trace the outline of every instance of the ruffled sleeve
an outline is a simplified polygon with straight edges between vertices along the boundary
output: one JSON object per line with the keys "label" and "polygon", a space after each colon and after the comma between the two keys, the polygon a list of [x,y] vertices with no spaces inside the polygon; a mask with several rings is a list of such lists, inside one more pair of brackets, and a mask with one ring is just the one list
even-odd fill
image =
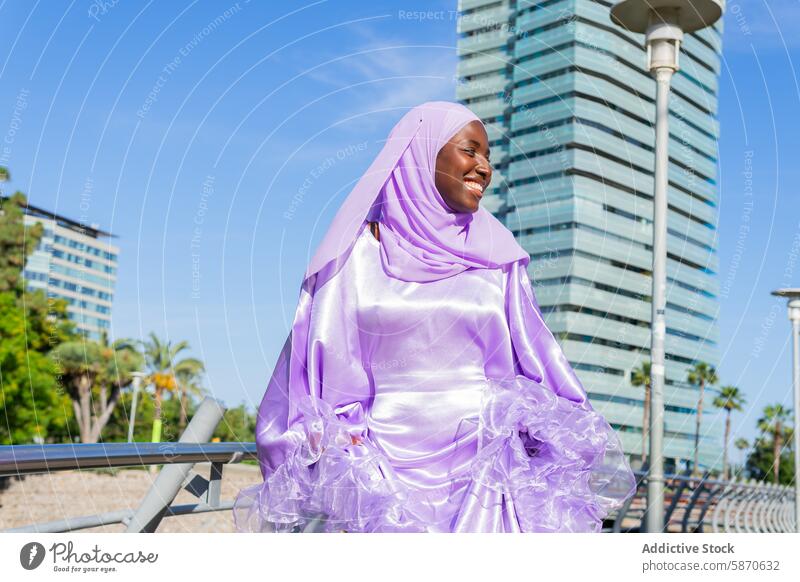
{"label": "ruffled sleeve", "polygon": [[511,265],[507,282],[507,314],[517,370],[517,377],[490,381],[481,413],[480,430],[480,451],[473,468],[473,478],[480,484],[502,491],[512,498],[521,531],[549,531],[591,532],[600,530],[604,519],[636,492],[636,479],[625,456],[618,436],[602,416],[594,410],[580,381],[543,319],[522,261]]}
{"label": "ruffled sleeve", "polygon": [[480,416],[479,429],[479,451],[472,466],[473,487],[485,486],[502,494],[508,503],[512,504],[520,532],[599,532],[605,518],[636,491],[636,482],[625,457],[618,437],[602,416],[587,406],[557,395],[540,383],[523,376],[518,376],[512,380],[489,381]]}

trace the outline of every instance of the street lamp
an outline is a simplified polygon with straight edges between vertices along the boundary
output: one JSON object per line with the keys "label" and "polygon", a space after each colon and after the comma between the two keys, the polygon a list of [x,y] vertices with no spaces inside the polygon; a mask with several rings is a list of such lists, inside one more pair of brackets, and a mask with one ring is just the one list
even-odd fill
{"label": "street lamp", "polygon": [[128,443],[133,442],[133,437],[137,404],[142,379],[144,378],[145,374],[141,372],[132,372],[133,380],[133,396],[129,426],[128,435]]}
{"label": "street lamp", "polygon": [[632,32],[644,33],[647,52],[647,67],[657,82],[656,105],[653,240],[653,266],[651,326],[651,395],[649,467],[646,519],[644,524],[647,532],[662,532],[664,528],[664,469],[663,446],[664,406],[663,392],[665,373],[664,357],[666,284],[668,140],[668,100],[671,77],[678,68],[678,57],[684,32],[693,32],[711,25],[719,19],[723,10],[723,0],[624,0],[611,7],[611,21]]}
{"label": "street lamp", "polygon": [[795,529],[800,534],[800,425],[798,421],[800,421],[800,288],[789,288],[773,291],[772,295],[788,298],[788,316],[792,326],[793,352],[792,368],[794,405],[794,428],[793,432],[794,456],[795,511]]}

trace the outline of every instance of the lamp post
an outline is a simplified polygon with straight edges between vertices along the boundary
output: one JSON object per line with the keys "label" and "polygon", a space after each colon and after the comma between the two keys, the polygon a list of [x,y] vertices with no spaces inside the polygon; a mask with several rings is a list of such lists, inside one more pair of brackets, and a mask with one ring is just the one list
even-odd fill
{"label": "lamp post", "polygon": [[656,104],[653,240],[653,265],[651,325],[651,394],[649,467],[646,518],[643,524],[648,532],[662,532],[664,528],[664,468],[663,445],[665,360],[664,351],[665,329],[667,225],[668,129],[668,101],[671,77],[678,68],[679,51],[684,32],[693,32],[711,25],[719,19],[723,12],[722,0],[624,0],[611,7],[611,21],[632,32],[644,33],[647,53],[647,67],[657,81]]}
{"label": "lamp post", "polygon": [[128,443],[133,442],[133,437],[137,404],[142,379],[144,378],[145,374],[141,372],[132,372],[133,380],[133,390],[134,388],[128,434]]}
{"label": "lamp post", "polygon": [[795,531],[800,533],[800,411],[800,288],[788,288],[776,290],[771,294],[788,298],[788,315],[792,328],[792,350],[793,354],[792,363],[794,414],[793,446],[794,450],[794,474],[795,496]]}

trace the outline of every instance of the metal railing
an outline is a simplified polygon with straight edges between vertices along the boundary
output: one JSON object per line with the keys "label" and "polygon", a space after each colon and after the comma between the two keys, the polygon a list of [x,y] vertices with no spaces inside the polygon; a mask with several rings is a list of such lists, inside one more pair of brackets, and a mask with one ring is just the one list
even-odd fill
{"label": "metal railing", "polygon": [[[225,464],[236,463],[246,459],[258,460],[255,443],[207,443],[223,414],[223,407],[215,400],[208,398],[203,401],[178,442],[149,443],[76,444],[0,446],[0,478],[75,469],[106,468],[155,465],[164,465],[148,492],[136,510],[123,510],[87,516],[77,517],[9,529],[3,532],[58,533],[120,523],[126,525],[126,532],[155,532],[164,517],[233,509],[233,501],[220,501],[221,481]],[[171,505],[181,489],[186,489],[200,500],[196,504]],[[197,462],[210,462],[210,474],[206,479],[192,469]]]}
{"label": "metal railing", "polygon": [[[724,481],[712,479],[707,474],[702,477],[692,477],[688,475],[665,475],[665,512],[664,517],[665,533],[787,533],[796,531],[794,520],[795,495],[794,488],[782,485],[760,482],[753,479]],[[603,532],[640,532],[642,528],[646,504],[647,477],[645,472],[635,471],[638,484],[636,495],[606,521]]]}
{"label": "metal railing", "polygon": [[[223,414],[222,406],[214,399],[205,399],[177,443],[153,443],[30,445],[0,447],[0,478],[73,469],[110,468],[150,465],[164,465],[147,494],[136,510],[123,510],[8,529],[4,532],[33,532],[44,533],[65,532],[117,523],[126,524],[126,532],[155,532],[164,517],[233,509],[233,501],[220,501],[221,482],[224,465],[248,459],[257,460],[256,443],[207,443]],[[707,476],[667,475],[665,479],[665,532],[749,532],[779,533],[795,531],[794,514],[795,493],[793,488],[761,482],[734,480],[728,482],[711,479]],[[646,504],[647,477],[645,472],[635,471],[638,485],[636,494],[604,523],[603,532],[641,532]],[[171,505],[182,488],[199,498],[197,504]],[[192,469],[197,462],[210,462],[210,473],[207,479]]]}

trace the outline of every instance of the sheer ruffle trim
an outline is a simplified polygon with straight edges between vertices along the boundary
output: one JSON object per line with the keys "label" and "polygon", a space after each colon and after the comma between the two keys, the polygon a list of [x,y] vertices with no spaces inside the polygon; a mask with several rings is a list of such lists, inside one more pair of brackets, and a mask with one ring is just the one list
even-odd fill
{"label": "sheer ruffle trim", "polygon": [[411,490],[397,478],[383,454],[350,423],[341,419],[326,402],[318,401],[314,410],[306,403],[305,422],[292,429],[304,433],[304,437],[296,439],[297,445],[278,468],[261,483],[241,490],[235,500],[233,509],[235,528],[241,532],[373,532],[426,531],[425,525],[412,514],[410,507],[423,501],[422,494]]}
{"label": "sheer ruffle trim", "polygon": [[474,485],[484,486],[502,493],[512,501],[521,532],[600,532],[603,518],[619,507],[636,491],[636,480],[624,455],[618,436],[601,415],[594,411],[588,403],[579,403],[559,396],[540,384],[524,376],[518,376],[512,381],[490,380],[481,412],[479,427],[479,450],[471,469]]}
{"label": "sheer ruffle trim", "polygon": [[[576,403],[523,376],[507,381],[489,380],[478,420],[478,450],[469,470],[470,480],[459,519],[470,532],[474,508],[466,500],[485,498],[489,489],[502,496],[515,532],[600,532],[602,521],[636,491],[636,480],[623,453],[621,443],[610,425],[587,403]],[[332,410],[326,402],[317,402],[315,411],[305,403],[305,422],[289,429],[299,433],[285,461],[264,482],[241,490],[233,506],[236,530],[243,532],[347,531],[351,532],[430,531],[431,525],[414,513],[414,507],[426,507],[425,494],[406,486],[396,475],[382,452],[365,437],[362,428],[360,404],[351,405],[359,410]]]}

